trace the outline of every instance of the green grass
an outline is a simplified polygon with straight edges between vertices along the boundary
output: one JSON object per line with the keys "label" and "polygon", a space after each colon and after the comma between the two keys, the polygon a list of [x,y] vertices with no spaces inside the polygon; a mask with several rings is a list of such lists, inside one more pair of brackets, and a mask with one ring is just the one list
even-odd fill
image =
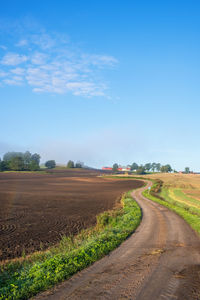
{"label": "green grass", "polygon": [[197,206],[200,208],[200,201],[191,197],[191,196],[186,195],[181,189],[176,189],[178,188],[174,189],[173,190],[174,196],[178,199],[188,202],[188,205],[192,205]]}
{"label": "green grass", "polygon": [[[196,215],[200,217],[200,208],[194,207],[192,202],[190,203],[188,202],[187,204],[180,201],[179,202],[177,197],[177,199],[170,196],[169,190],[167,188],[163,188],[160,194],[166,201],[178,207],[182,208],[190,213],[194,215]],[[180,196],[180,193],[177,194]],[[176,196],[178,195],[176,194],[175,194]]]}
{"label": "green grass", "polygon": [[12,170],[0,171],[0,172],[5,173],[18,173],[22,174],[26,173],[24,174],[29,173],[27,174],[33,173],[42,174],[46,174],[47,173],[43,168],[42,170],[32,171],[26,170],[28,171],[16,171]]}
{"label": "green grass", "polygon": [[69,278],[77,272],[90,265],[94,262],[110,252],[123,242],[138,226],[142,217],[140,208],[136,202],[132,198],[129,191],[122,198],[122,207],[109,211],[103,213],[97,217],[97,226],[83,231],[75,237],[63,237],[59,245],[48,250],[30,255],[26,258],[2,265],[0,276],[0,299],[27,299],[34,295],[51,287],[59,282]]}
{"label": "green grass", "polygon": [[[168,191],[166,188],[162,189],[161,193],[158,193],[158,197],[155,196],[155,192],[152,196],[151,191],[147,190],[143,191],[143,195],[147,198],[164,206],[168,208],[176,213],[182,217],[193,229],[199,233],[200,233],[200,210],[197,209],[193,207],[174,200],[169,196]],[[155,189],[158,184],[155,180],[154,183],[151,189]],[[162,196],[163,200],[161,198]]]}

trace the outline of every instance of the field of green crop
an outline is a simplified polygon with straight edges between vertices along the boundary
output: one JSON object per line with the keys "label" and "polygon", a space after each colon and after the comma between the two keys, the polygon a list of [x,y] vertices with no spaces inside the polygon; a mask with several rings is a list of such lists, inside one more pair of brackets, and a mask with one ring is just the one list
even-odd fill
{"label": "field of green crop", "polygon": [[97,217],[97,225],[93,228],[88,229],[83,231],[75,237],[63,237],[59,245],[42,252],[38,252],[27,257],[2,265],[1,264],[0,281],[0,299],[27,299],[34,295],[51,287],[57,283],[69,278],[75,273],[88,266],[110,252],[126,239],[136,228],[139,224],[141,220],[141,211],[139,206],[132,198],[129,192],[124,195],[121,201],[121,207],[103,213]]}

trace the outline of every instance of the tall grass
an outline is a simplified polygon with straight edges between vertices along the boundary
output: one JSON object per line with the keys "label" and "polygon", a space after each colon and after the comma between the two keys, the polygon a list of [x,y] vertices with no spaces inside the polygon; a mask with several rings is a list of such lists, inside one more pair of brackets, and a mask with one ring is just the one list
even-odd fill
{"label": "tall grass", "polygon": [[2,265],[0,276],[0,299],[27,299],[34,295],[51,287],[57,283],[69,278],[75,273],[90,265],[94,262],[110,252],[126,239],[136,228],[139,224],[141,220],[141,211],[137,203],[132,198],[129,192],[124,195],[121,200],[122,206],[112,211],[105,212],[97,216],[97,225],[93,228],[88,229],[83,231],[75,237],[63,237],[59,245],[46,251],[35,253],[26,258]]}

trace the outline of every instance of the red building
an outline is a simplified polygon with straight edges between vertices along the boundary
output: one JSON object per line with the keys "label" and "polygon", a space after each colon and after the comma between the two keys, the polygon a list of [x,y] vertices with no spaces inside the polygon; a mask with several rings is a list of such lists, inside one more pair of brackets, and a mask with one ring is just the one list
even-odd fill
{"label": "red building", "polygon": [[[132,169],[129,167],[118,167],[118,169],[116,170],[121,171],[129,171]],[[102,170],[112,170],[112,167],[102,167]]]}

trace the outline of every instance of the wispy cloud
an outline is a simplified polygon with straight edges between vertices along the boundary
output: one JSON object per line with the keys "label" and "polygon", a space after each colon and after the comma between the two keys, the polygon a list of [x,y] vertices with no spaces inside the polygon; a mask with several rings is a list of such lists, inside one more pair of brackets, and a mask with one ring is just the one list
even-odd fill
{"label": "wispy cloud", "polygon": [[22,63],[27,61],[28,59],[29,58],[25,55],[21,55],[17,53],[7,53],[7,54],[3,56],[2,60],[0,62],[3,66],[4,65],[13,66],[18,65]]}
{"label": "wispy cloud", "polygon": [[60,94],[69,93],[76,95],[88,97],[97,96],[104,96],[108,87],[103,77],[103,69],[111,69],[117,65],[117,59],[112,56],[103,54],[90,54],[86,53],[79,48],[73,45],[69,40],[68,36],[56,33],[51,34],[47,33],[43,30],[38,33],[24,34],[24,38],[18,37],[18,41],[14,42],[12,48],[5,46],[4,52],[0,58],[0,83],[4,85],[29,85],[34,92],[40,93],[44,92]]}

